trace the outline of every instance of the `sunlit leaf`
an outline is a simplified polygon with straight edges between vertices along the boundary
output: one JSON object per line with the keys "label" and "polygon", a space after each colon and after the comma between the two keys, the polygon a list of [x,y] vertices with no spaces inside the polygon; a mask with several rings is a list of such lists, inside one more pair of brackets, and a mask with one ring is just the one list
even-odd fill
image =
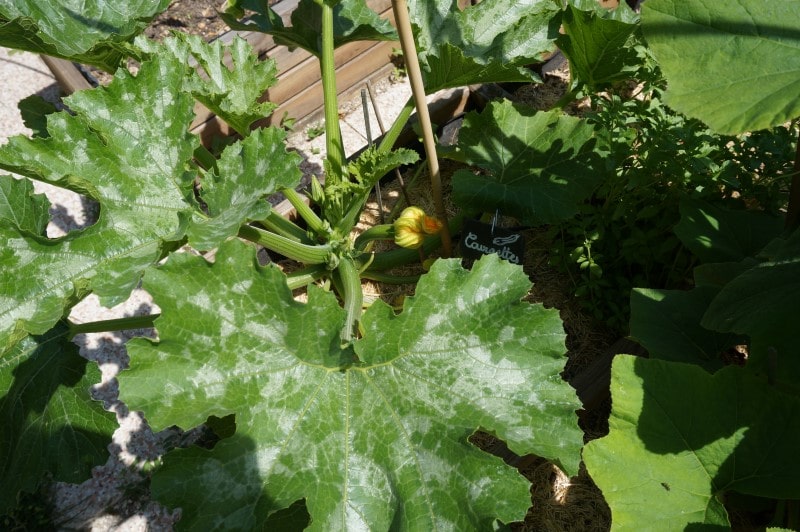
{"label": "sunlit leaf", "polygon": [[727,491],[791,500],[800,497],[800,485],[797,481],[800,465],[796,458],[796,443],[800,437],[800,401],[776,390],[739,367],[728,367],[712,375],[694,365],[617,355],[612,372],[612,407],[609,436],[587,443],[583,456],[589,472],[611,507],[613,530],[640,530],[645,522],[648,530],[661,531],[685,530],[692,525],[730,526],[722,499]]}
{"label": "sunlit leaf", "polygon": [[495,212],[498,208],[504,215],[516,217],[526,224],[550,223],[566,219],[577,212],[578,204],[587,197],[602,177],[598,155],[594,152],[593,127],[577,118],[564,115],[557,111],[541,112],[505,101],[491,103],[480,113],[469,113],[459,134],[459,159],[486,170],[480,174],[467,170],[458,170],[453,177],[453,192],[455,201],[467,210]]}
{"label": "sunlit leaf", "polygon": [[775,126],[800,116],[800,36],[800,0],[772,1],[767,9],[762,0],[649,0],[642,7],[643,32],[668,82],[665,101],[680,112],[703,121],[720,133],[741,133]]}
{"label": "sunlit leaf", "polygon": [[[186,131],[192,119],[193,98],[182,91],[182,68],[169,60],[156,59],[143,65],[135,78],[121,69],[109,87],[77,92],[66,101],[73,114],[65,112],[48,115],[49,138],[14,137],[0,149],[0,168],[88,195],[100,203],[100,219],[92,226],[57,239],[31,233],[30,223],[22,229],[18,224],[0,224],[0,264],[3,274],[0,280],[0,352],[29,334],[42,334],[51,328],[77,299],[94,290],[108,306],[124,300],[139,281],[142,270],[160,258],[165,250],[181,239],[193,211],[192,184],[195,175],[186,168],[199,141]],[[14,212],[43,210],[39,198],[17,194]],[[42,220],[37,218],[36,229],[41,229]]]}
{"label": "sunlit leaf", "polygon": [[125,56],[125,45],[145,28],[153,18],[168,7],[170,0],[131,0],[122,2],[111,0],[1,0],[0,5],[0,46],[25,50],[68,59],[82,63],[91,64],[112,72],[119,66]]}
{"label": "sunlit leaf", "polygon": [[212,265],[200,257],[179,254],[146,275],[145,284],[163,311],[156,325],[160,341],[134,340],[130,345],[132,368],[120,376],[121,396],[131,407],[144,410],[151,425],[192,427],[212,416],[236,415],[236,434],[220,441],[211,452],[194,448],[169,455],[153,479],[153,491],[161,501],[184,508],[184,525],[251,529],[262,524],[267,515],[305,498],[313,530],[371,528],[488,529],[496,518],[506,522],[523,518],[529,504],[528,483],[513,469],[466,441],[479,426],[507,441],[513,451],[549,457],[574,474],[583,437],[575,424],[575,392],[562,380],[564,337],[557,311],[521,302],[530,285],[521,269],[490,256],[478,262],[471,272],[462,269],[456,260],[438,260],[399,314],[377,301],[363,315],[363,338],[342,349],[339,336],[345,317],[334,296],[312,288],[307,304],[294,301],[278,269],[257,267],[255,252],[236,241],[224,242]]}
{"label": "sunlit leaf", "polygon": [[554,39],[558,36],[557,16],[559,12],[558,6],[550,0],[536,0],[525,2],[510,0],[486,0],[461,10],[456,0],[410,0],[408,4],[424,76],[426,92],[432,93],[441,89],[477,83],[512,81],[528,82],[538,80],[537,75],[525,66],[540,61],[555,49]]}

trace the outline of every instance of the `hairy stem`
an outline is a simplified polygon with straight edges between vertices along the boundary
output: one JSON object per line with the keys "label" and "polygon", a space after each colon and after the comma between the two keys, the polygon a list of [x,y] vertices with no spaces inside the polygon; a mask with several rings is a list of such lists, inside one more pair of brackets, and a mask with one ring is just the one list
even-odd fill
{"label": "hairy stem", "polygon": [[339,274],[342,288],[342,296],[344,300],[344,308],[346,312],[346,318],[345,323],[341,332],[341,338],[343,342],[348,343],[352,342],[356,323],[360,319],[363,301],[363,294],[359,274],[355,264],[351,257],[342,257],[336,270]]}
{"label": "hairy stem", "polygon": [[295,209],[300,217],[304,220],[310,229],[317,235],[324,235],[326,226],[322,219],[313,211],[300,194],[293,189],[289,188],[285,188],[280,190]]}
{"label": "hairy stem", "polygon": [[336,80],[335,75],[334,42],[334,17],[332,5],[324,0],[321,4],[322,13],[321,22],[321,42],[320,63],[324,102],[324,110],[326,137],[326,157],[330,165],[330,170],[334,175],[326,177],[339,183],[344,175],[345,158],[338,113]]}
{"label": "hairy stem", "polygon": [[242,238],[261,245],[290,259],[306,264],[329,264],[332,253],[330,246],[326,245],[309,245],[301,243],[268,231],[259,229],[249,225],[242,225],[239,230],[238,236]]}
{"label": "hairy stem", "polygon": [[379,240],[390,240],[394,238],[394,226],[391,224],[382,224],[373,226],[361,233],[355,240],[354,247],[359,250],[363,250],[365,245],[370,241]]}
{"label": "hairy stem", "polygon": [[288,219],[278,214],[275,210],[271,210],[267,218],[258,222],[267,229],[272,232],[304,244],[313,245],[314,243],[308,236],[305,231]]}
{"label": "hairy stem", "polygon": [[377,149],[379,153],[385,153],[391,150],[402,132],[415,108],[413,95],[408,100],[400,112],[390,129],[384,133],[380,143]]}
{"label": "hairy stem", "polygon": [[286,274],[287,284],[291,290],[292,290],[306,286],[325,276],[328,272],[327,268],[322,265],[313,265],[291,273]]}

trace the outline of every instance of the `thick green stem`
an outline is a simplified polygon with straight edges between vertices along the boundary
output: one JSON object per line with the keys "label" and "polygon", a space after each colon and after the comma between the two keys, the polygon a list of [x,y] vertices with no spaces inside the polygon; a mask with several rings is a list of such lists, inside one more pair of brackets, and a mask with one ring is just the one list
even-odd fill
{"label": "thick green stem", "polygon": [[[419,249],[404,249],[400,248],[385,252],[376,253],[369,266],[363,274],[367,278],[372,272],[388,270],[395,267],[419,261]],[[441,235],[426,238],[422,246],[422,250],[426,255],[431,253],[441,246]],[[464,214],[460,214],[449,221],[450,234],[454,233],[461,225],[464,218]]]}
{"label": "thick green stem", "polygon": [[303,244],[285,237],[247,225],[244,225],[239,228],[238,236],[250,241],[261,245],[286,257],[300,262],[306,264],[329,264],[332,254],[330,246],[326,245],[311,245]]}
{"label": "thick green stem", "polygon": [[330,166],[330,170],[334,175],[326,177],[336,183],[340,182],[345,173],[345,158],[338,113],[336,79],[334,52],[334,17],[332,4],[323,0],[320,4],[322,9],[321,24],[321,40],[320,63],[324,102],[324,110],[326,137],[326,157]]}
{"label": "thick green stem", "polygon": [[404,284],[413,284],[419,281],[420,275],[413,275],[401,276],[366,270],[362,275],[363,278],[379,282],[385,284],[391,284],[395,285]]}
{"label": "thick green stem", "polygon": [[377,149],[379,153],[385,153],[391,150],[402,132],[415,108],[413,96],[408,99],[405,105],[401,110],[398,116],[389,130],[383,134],[383,137]]}
{"label": "thick green stem", "polygon": [[271,210],[267,218],[258,222],[267,229],[272,232],[296,241],[306,244],[313,245],[314,243],[308,236],[305,231],[291,221],[277,213],[275,210]]}
{"label": "thick green stem", "polygon": [[297,212],[299,216],[303,219],[311,230],[318,235],[324,235],[326,231],[326,226],[323,221],[304,200],[302,196],[292,188],[283,188],[281,191]]}
{"label": "thick green stem", "polygon": [[204,146],[201,144],[194,150],[194,158],[200,166],[206,170],[211,170],[212,168],[216,168],[217,160],[211,152]]}
{"label": "thick green stem", "polygon": [[77,323],[69,322],[70,333],[68,337],[72,338],[78,334],[82,334],[114,331],[150,328],[154,327],[154,322],[161,314],[155,314],[143,316],[133,316],[115,319],[105,320],[83,323]]}
{"label": "thick green stem", "polygon": [[339,274],[342,290],[342,296],[344,300],[344,308],[346,312],[346,318],[345,323],[341,332],[341,338],[343,342],[348,344],[352,341],[357,321],[360,319],[363,301],[363,294],[359,274],[355,264],[351,257],[342,257],[336,270]]}
{"label": "thick green stem", "polygon": [[288,287],[292,290],[306,286],[325,276],[328,272],[327,268],[322,265],[315,265],[293,272],[286,274]]}
{"label": "thick green stem", "polygon": [[354,247],[359,250],[363,250],[365,245],[370,241],[379,240],[390,240],[394,239],[394,226],[391,224],[382,224],[371,227],[360,234],[355,240]]}

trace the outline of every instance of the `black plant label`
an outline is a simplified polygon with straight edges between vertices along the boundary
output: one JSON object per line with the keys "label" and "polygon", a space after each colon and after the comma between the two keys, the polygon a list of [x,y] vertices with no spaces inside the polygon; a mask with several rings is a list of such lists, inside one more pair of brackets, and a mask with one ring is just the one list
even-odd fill
{"label": "black plant label", "polygon": [[520,233],[491,224],[487,224],[476,220],[466,220],[462,232],[461,253],[464,258],[477,259],[484,255],[496,253],[503,259],[515,264],[521,264],[524,256],[524,239]]}

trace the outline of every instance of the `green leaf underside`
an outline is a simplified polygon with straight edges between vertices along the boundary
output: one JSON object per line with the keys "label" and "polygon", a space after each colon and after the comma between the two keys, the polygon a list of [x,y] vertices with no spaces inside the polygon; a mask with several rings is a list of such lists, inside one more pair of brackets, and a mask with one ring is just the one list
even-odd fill
{"label": "green leaf underside", "polygon": [[286,152],[285,133],[282,129],[271,127],[256,130],[242,141],[227,147],[218,161],[216,170],[206,174],[202,181],[201,197],[208,207],[208,218],[194,222],[187,231],[190,245],[199,250],[206,250],[216,247],[226,238],[236,235],[240,226],[247,221],[264,219],[269,213],[270,205],[264,198],[284,187],[295,187],[302,177],[298,166],[301,160],[299,154]]}
{"label": "green leaf underside", "polygon": [[732,134],[772,127],[800,116],[800,36],[800,0],[790,0],[772,3],[765,10],[763,0],[698,0],[690,3],[680,0],[654,0],[643,4],[642,15],[643,32],[669,84],[664,100],[680,112],[703,121],[718,132]]}
{"label": "green leaf underside", "polygon": [[8,356],[0,360],[0,421],[4,429],[0,432],[0,509],[0,516],[14,506],[18,490],[32,492],[48,471],[56,481],[80,482],[89,476],[92,467],[102,464],[108,457],[107,445],[111,442],[111,435],[118,425],[114,415],[103,410],[101,403],[91,400],[89,393],[90,387],[100,381],[100,373],[96,365],[79,356],[77,346],[67,340],[68,331],[67,326],[59,325],[42,337],[27,337],[13,347]]}
{"label": "green leaf underside", "polygon": [[0,5],[0,46],[27,50],[98,66],[106,71],[113,72],[123,59],[123,44],[142,31],[155,16],[166,9],[171,0],[132,0],[124,2],[113,0],[49,0],[44,2],[37,0],[1,0]]}
{"label": "green leaf underside", "polygon": [[453,192],[455,201],[464,208],[492,212],[498,208],[506,215],[518,218],[525,224],[536,224],[558,222],[576,214],[579,202],[587,198],[602,176],[593,150],[593,127],[577,118],[562,115],[558,111],[540,112],[505,101],[490,103],[481,114],[469,113],[459,134],[459,150],[464,154],[465,162],[487,170],[488,174],[476,175],[468,170],[459,170],[453,177]]}
{"label": "green leaf underside", "polygon": [[588,443],[583,455],[589,472],[611,507],[615,530],[639,530],[645,522],[649,530],[661,531],[683,530],[691,524],[729,526],[726,512],[718,497],[729,491],[765,497],[792,499],[800,498],[800,486],[797,482],[800,464],[796,459],[796,443],[800,437],[800,401],[777,391],[739,367],[727,367],[712,375],[694,365],[617,355],[612,372],[612,410],[609,436]]}
{"label": "green leaf underside", "polygon": [[[186,131],[192,118],[193,98],[181,91],[180,67],[171,61],[157,59],[143,65],[135,78],[121,69],[109,87],[75,93],[66,102],[75,115],[62,112],[48,116],[49,138],[14,137],[0,149],[0,168],[86,194],[100,203],[100,215],[97,223],[82,231],[74,231],[60,239],[49,239],[43,235],[31,236],[31,226],[23,229],[14,224],[0,224],[0,238],[4,243],[0,258],[3,275],[0,281],[0,346],[11,346],[26,334],[41,334],[50,328],[78,298],[91,291],[98,293],[103,304],[112,305],[125,299],[138,281],[144,268],[160,258],[165,245],[181,238],[192,207],[185,196],[191,196],[193,175],[185,168],[199,142]],[[19,191],[15,196],[16,210],[43,209],[36,198]]]}
{"label": "green leaf underside", "polygon": [[426,92],[432,93],[442,89],[476,83],[521,81],[526,82],[539,80],[536,74],[524,67],[540,60],[555,49],[554,40],[557,35],[557,25],[554,21],[560,9],[549,0],[537,0],[530,2],[520,2],[513,0],[486,0],[463,10],[459,9],[456,0],[409,0],[409,10],[419,48],[420,60],[425,67],[423,72]]}
{"label": "green leaf underside", "polygon": [[556,38],[556,43],[569,60],[571,77],[584,83],[594,90],[599,90],[609,83],[627,78],[628,66],[636,63],[636,55],[631,46],[624,46],[639,25],[601,17],[599,13],[582,11],[572,6],[568,6],[562,22],[565,33]]}
{"label": "green leaf underside", "polygon": [[364,337],[343,351],[338,338],[345,316],[332,295],[311,287],[308,304],[294,302],[278,269],[257,267],[254,252],[235,240],[222,245],[212,265],[197,257],[175,255],[161,268],[147,272],[144,283],[163,311],[157,323],[159,343],[137,338],[129,344],[133,366],[120,377],[122,397],[130,407],[144,410],[152,426],[195,426],[211,415],[236,414],[237,434],[219,442],[211,452],[192,449],[172,454],[153,479],[153,491],[164,503],[184,507],[185,526],[254,527],[271,513],[305,498],[315,530],[400,527],[408,530],[487,529],[496,517],[506,522],[522,518],[529,504],[527,482],[514,471],[466,441],[479,426],[496,433],[517,453],[531,452],[557,460],[572,474],[576,471],[582,437],[574,422],[579,403],[559,374],[563,367],[564,334],[556,312],[519,302],[530,286],[522,271],[491,256],[480,261],[470,273],[453,261],[438,261],[397,316],[387,305],[377,302],[363,316]]}
{"label": "green leaf underside", "polygon": [[[321,9],[315,0],[301,0],[291,15],[291,24],[286,27],[280,16],[265,2],[258,0],[230,0],[226,6],[226,13],[221,16],[234,29],[249,31],[255,30],[272,35],[278,43],[293,48],[299,47],[316,56],[321,56]],[[351,42],[367,40],[388,41],[397,40],[396,32],[388,21],[380,18],[363,0],[340,0],[334,7],[334,48]],[[237,21],[243,14],[241,10],[253,12],[246,23]]]}
{"label": "green leaf underside", "polygon": [[[267,89],[277,82],[277,67],[273,60],[260,61],[250,45],[245,39],[236,36],[229,45],[223,46],[219,40],[206,44],[200,36],[179,34],[167,39],[161,45],[143,38],[136,39],[137,47],[149,53],[169,53],[187,67],[196,62],[200,70],[187,77],[187,89],[202,103],[243,136],[247,136],[255,122],[270,115],[277,105],[269,101],[259,102]],[[224,61],[226,50],[230,55],[231,68],[227,66]]]}

